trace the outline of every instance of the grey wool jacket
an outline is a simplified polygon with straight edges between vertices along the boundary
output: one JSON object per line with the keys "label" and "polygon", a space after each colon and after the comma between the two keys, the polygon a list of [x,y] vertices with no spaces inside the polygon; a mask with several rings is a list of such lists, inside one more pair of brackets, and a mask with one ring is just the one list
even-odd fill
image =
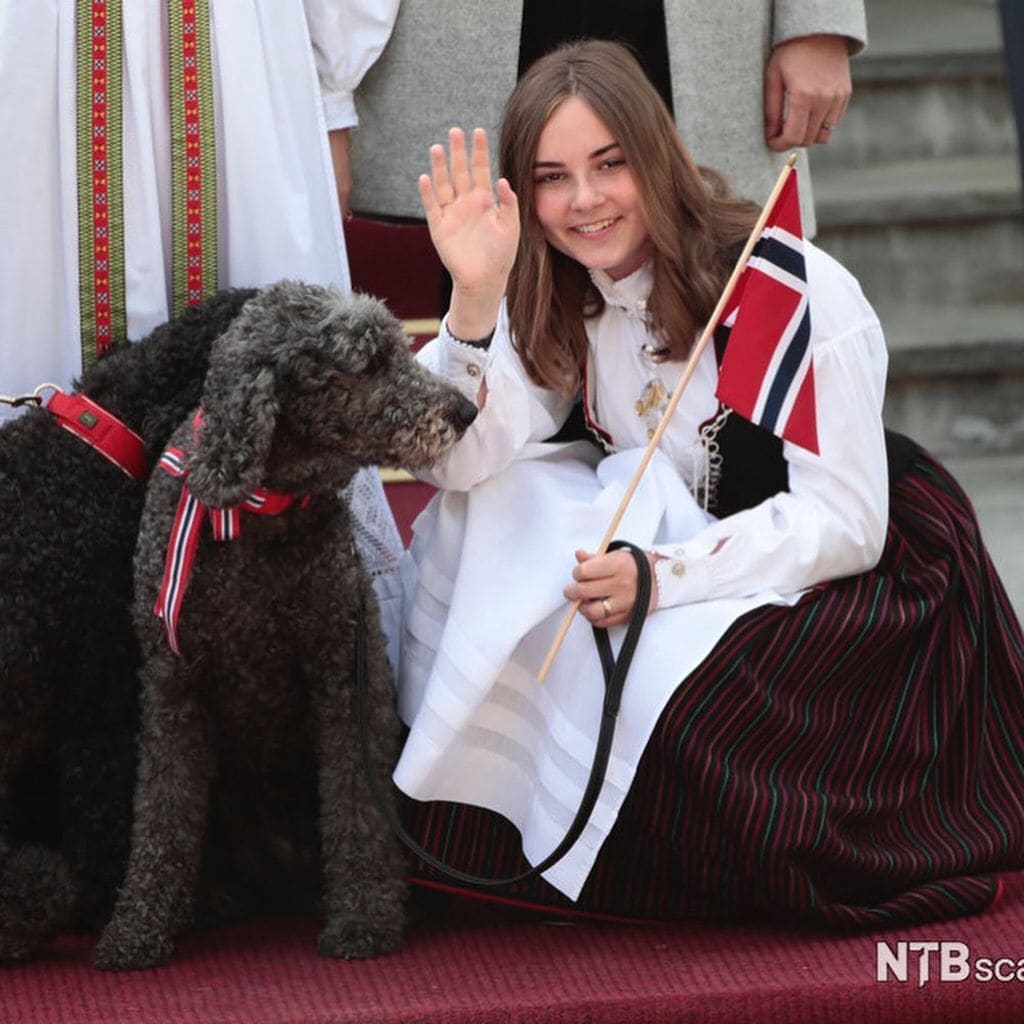
{"label": "grey wool jacket", "polygon": [[[382,55],[364,79],[355,97],[360,123],[353,133],[354,208],[362,214],[422,218],[417,177],[428,169],[428,149],[433,142],[445,142],[449,126],[487,128],[494,151],[504,102],[516,82],[523,0],[403,0],[392,36]],[[844,35],[855,53],[867,43],[863,0],[664,0],[674,111],[683,139],[698,162],[726,172],[740,194],[763,204],[786,158],[765,146],[763,123],[763,70],[772,47],[789,39],[819,33]],[[815,232],[806,154],[801,151],[799,164],[805,235]]]}

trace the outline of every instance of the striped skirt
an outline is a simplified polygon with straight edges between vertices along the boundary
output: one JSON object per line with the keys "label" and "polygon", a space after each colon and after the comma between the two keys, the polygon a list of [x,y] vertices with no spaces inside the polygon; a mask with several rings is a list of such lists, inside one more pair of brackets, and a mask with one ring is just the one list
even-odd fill
{"label": "striped skirt", "polygon": [[[1024,641],[1022,630],[983,544],[970,501],[942,466],[918,449],[892,487],[889,533],[880,563],[873,571],[816,587],[793,607],[764,606],[742,617],[701,666],[683,681],[659,719],[620,815],[576,904],[537,877],[500,891],[501,895],[555,908],[651,919],[782,919],[857,928],[933,921],[981,911],[996,898],[998,871],[1024,867]],[[419,803],[402,797],[407,827],[427,850],[463,871],[495,877],[525,870],[517,829],[491,811],[445,803]],[[444,883],[443,877],[421,863],[415,874],[425,881]]]}

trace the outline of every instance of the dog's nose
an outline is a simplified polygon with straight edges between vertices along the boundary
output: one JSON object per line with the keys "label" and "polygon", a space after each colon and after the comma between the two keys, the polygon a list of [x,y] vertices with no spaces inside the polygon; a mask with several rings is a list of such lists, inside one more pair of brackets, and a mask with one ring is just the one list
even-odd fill
{"label": "dog's nose", "polygon": [[474,421],[478,413],[477,407],[474,403],[463,397],[459,396],[453,411],[453,418],[456,425],[463,430],[467,429]]}

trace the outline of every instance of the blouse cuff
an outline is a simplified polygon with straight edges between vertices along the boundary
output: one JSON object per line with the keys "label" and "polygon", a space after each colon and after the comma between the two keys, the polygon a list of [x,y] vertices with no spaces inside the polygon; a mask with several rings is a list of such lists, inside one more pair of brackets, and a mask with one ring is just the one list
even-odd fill
{"label": "blouse cuff", "polygon": [[441,322],[439,337],[443,345],[444,359],[444,375],[470,398],[475,398],[490,361],[489,354],[489,337],[485,343],[472,344],[457,339],[448,331],[447,316]]}
{"label": "blouse cuff", "polygon": [[649,550],[657,556],[654,568],[658,591],[657,598],[657,607],[661,608],[697,602],[709,597],[712,580],[707,557],[695,557],[682,546],[678,545],[657,545]]}
{"label": "blouse cuff", "polygon": [[353,94],[349,92],[323,92],[323,104],[326,126],[329,131],[338,129],[358,126],[358,119]]}

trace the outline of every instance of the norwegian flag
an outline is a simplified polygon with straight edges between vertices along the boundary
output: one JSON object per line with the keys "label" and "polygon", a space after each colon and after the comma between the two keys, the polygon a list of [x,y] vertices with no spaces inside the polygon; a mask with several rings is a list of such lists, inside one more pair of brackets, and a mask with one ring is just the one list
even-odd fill
{"label": "norwegian flag", "polygon": [[719,343],[727,341],[716,394],[721,402],[750,421],[818,455],[813,365],[809,346],[811,329],[796,170],[789,174],[769,214],[762,233],[738,281],[715,334]]}

